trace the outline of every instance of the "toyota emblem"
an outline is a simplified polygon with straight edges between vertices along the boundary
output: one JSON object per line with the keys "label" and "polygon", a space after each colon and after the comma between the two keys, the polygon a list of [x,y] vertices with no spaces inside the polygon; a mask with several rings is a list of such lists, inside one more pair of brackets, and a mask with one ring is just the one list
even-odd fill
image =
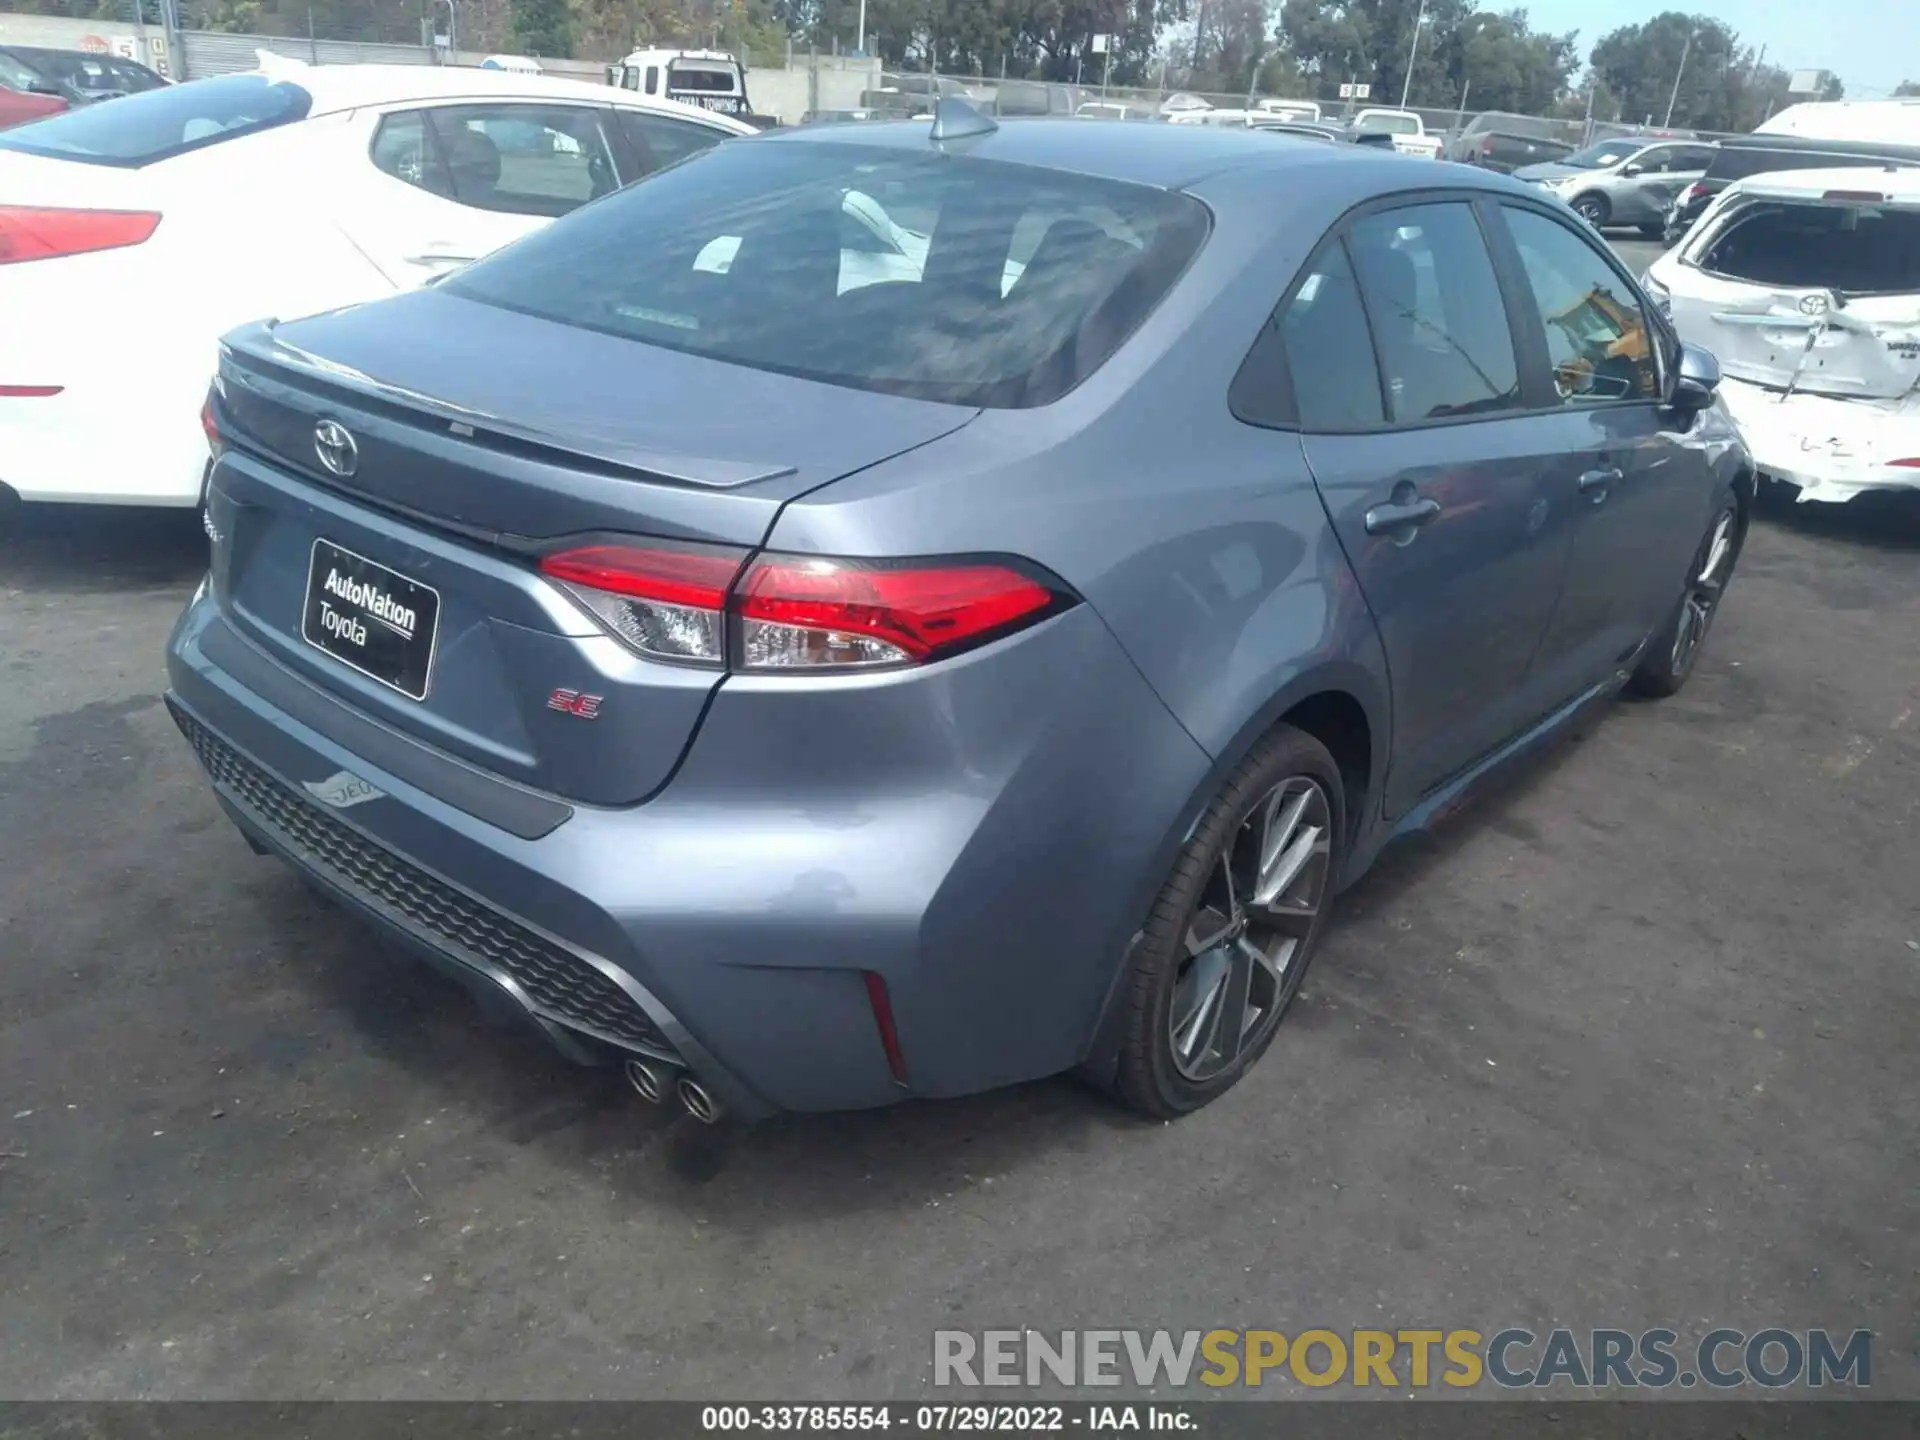
{"label": "toyota emblem", "polygon": [[1829,309],[1829,301],[1827,295],[1815,293],[1804,296],[1798,301],[1798,309],[1804,316],[1817,317],[1826,314]]}
{"label": "toyota emblem", "polygon": [[314,446],[317,457],[324,468],[334,475],[342,478],[351,477],[357,469],[358,447],[353,435],[341,424],[330,419],[319,421],[314,430]]}

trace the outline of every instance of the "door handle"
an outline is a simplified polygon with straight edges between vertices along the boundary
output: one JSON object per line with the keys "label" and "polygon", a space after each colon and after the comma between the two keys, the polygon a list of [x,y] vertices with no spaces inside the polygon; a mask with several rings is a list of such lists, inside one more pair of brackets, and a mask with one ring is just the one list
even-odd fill
{"label": "door handle", "polygon": [[1370,535],[1388,535],[1401,544],[1409,543],[1420,529],[1439,515],[1442,508],[1439,502],[1430,497],[1424,497],[1416,500],[1387,503],[1371,507],[1364,514],[1364,529]]}
{"label": "door handle", "polygon": [[1623,471],[1618,467],[1604,467],[1585,472],[1579,477],[1578,486],[1580,493],[1592,496],[1595,504],[1602,503],[1607,497],[1610,487],[1623,479]]}
{"label": "door handle", "polygon": [[425,252],[404,257],[407,263],[424,266],[458,266],[473,263],[478,257],[455,253],[437,246],[430,246]]}

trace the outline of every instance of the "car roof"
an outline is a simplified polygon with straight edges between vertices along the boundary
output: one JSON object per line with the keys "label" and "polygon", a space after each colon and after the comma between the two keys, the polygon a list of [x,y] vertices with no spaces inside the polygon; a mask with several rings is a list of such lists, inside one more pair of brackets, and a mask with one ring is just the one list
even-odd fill
{"label": "car roof", "polygon": [[[1176,124],[1088,125],[1066,117],[1004,118],[993,132],[946,141],[947,153],[1176,190],[1223,171],[1307,172],[1317,167],[1333,167],[1349,178],[1360,179],[1355,166],[1378,179],[1382,189],[1413,188],[1411,180],[1434,176],[1433,161],[1387,150],[1308,143],[1258,129]],[[758,143],[856,145],[905,151],[931,151],[930,124],[925,120],[876,122],[857,126],[769,132]],[[1530,187],[1466,167],[1449,167],[1447,184],[1530,193]]]}
{"label": "car roof", "polygon": [[1745,195],[1774,196],[1797,199],[1818,199],[1829,192],[1870,193],[1885,195],[1891,201],[1907,204],[1920,203],[1920,169],[1864,165],[1764,172],[1735,181],[1728,190]]}
{"label": "car roof", "polygon": [[470,67],[357,64],[312,66],[276,58],[269,60],[264,72],[272,78],[297,84],[313,98],[309,114],[314,116],[391,103],[454,98],[560,100],[645,109],[667,114],[681,114],[734,128],[739,124],[709,111],[668,100],[641,96],[605,84],[534,74]]}

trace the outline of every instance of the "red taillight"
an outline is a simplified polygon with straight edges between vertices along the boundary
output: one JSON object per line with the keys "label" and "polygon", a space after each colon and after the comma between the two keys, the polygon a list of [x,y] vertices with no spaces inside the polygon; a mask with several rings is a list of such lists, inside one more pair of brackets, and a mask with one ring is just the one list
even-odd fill
{"label": "red taillight", "polygon": [[25,207],[0,205],[0,264],[25,262],[137,245],[150,239],[162,217],[155,212]]}
{"label": "red taillight", "polygon": [[1010,632],[1056,610],[1064,599],[1053,588],[1007,563],[992,561],[936,561],[889,564],[787,555],[763,555],[742,571],[747,552],[729,547],[649,541],[597,544],[559,551],[540,560],[541,573],[560,583],[619,638],[647,657],[718,667],[728,659],[728,616],[737,635],[732,654],[742,669],[758,671],[857,669],[925,663]]}
{"label": "red taillight", "polygon": [[1886,463],[1894,467],[1920,469],[1920,457],[1909,457],[1894,460]]}
{"label": "red taillight", "polygon": [[211,452],[217,458],[223,449],[223,441],[219,430],[214,407],[215,392],[210,389],[204,401],[200,415],[200,421]]}
{"label": "red taillight", "polygon": [[1493,153],[1495,146],[1495,142],[1491,136],[1487,136],[1480,141],[1479,148],[1481,153],[1489,155]]}
{"label": "red taillight", "polygon": [[884,978],[875,972],[863,972],[871,1009],[892,1077],[896,1083],[904,1087],[909,1084],[903,1055],[891,1006],[889,993]]}
{"label": "red taillight", "polygon": [[1689,187],[1684,198],[1687,202],[1705,197],[1708,193],[1707,186],[1703,183],[1695,183]]}
{"label": "red taillight", "polygon": [[542,573],[563,583],[574,597],[630,646],[651,658],[718,667],[725,662],[724,611],[728,590],[745,557],[746,552],[726,547],[659,542],[646,544],[600,544],[571,549],[546,556],[539,562]]}
{"label": "red taillight", "polygon": [[843,668],[922,663],[1000,634],[1052,609],[1057,599],[1051,588],[1005,565],[996,563],[946,563],[880,568],[855,562],[794,556],[767,556],[755,562],[737,587],[733,607],[743,621],[741,658],[746,669]]}

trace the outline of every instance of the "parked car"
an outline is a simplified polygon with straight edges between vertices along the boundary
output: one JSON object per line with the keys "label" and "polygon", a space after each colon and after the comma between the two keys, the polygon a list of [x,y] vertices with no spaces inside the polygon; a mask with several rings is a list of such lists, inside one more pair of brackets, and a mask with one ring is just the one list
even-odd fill
{"label": "parked car", "polygon": [[1724,401],[1745,435],[1762,478],[1790,488],[1804,501],[1844,501],[1870,490],[1920,490],[1920,169],[1857,168],[1766,173],[1738,180],[1714,201],[1690,237],[1649,269],[1645,283],[1683,338],[1710,348],[1721,358]]}
{"label": "parked car", "polygon": [[1355,138],[1345,126],[1332,123],[1272,118],[1262,115],[1251,120],[1248,128],[1267,133],[1289,135],[1331,143],[1349,143]]}
{"label": "parked car", "polygon": [[1670,246],[1687,233],[1714,198],[1735,181],[1762,174],[1821,168],[1849,168],[1867,164],[1920,165],[1920,144],[1904,144],[1888,141],[1827,139],[1757,134],[1727,138],[1718,144],[1706,172],[1680,192],[1668,210],[1662,236]]}
{"label": "parked car", "polygon": [[1669,211],[1682,192],[1705,175],[1714,155],[1714,145],[1696,142],[1665,142],[1639,146],[1621,156],[1618,141],[1607,141],[1550,164],[1522,167],[1514,176],[1558,191],[1571,207],[1598,230],[1613,226],[1633,226],[1652,239],[1663,236]]}
{"label": "parked car", "polygon": [[[0,483],[26,499],[187,506],[201,501],[208,445],[192,419],[222,331],[260,314],[291,317],[387,295],[437,277],[687,153],[752,130],[729,118],[596,85],[474,68],[359,65],[311,68],[280,60],[274,70],[193,81],[78,109],[0,135],[0,312],[36,342],[7,364],[0,400]],[[140,324],[126,324],[127,307],[137,302]]]}
{"label": "parked car", "polygon": [[[933,123],[791,130],[711,150],[413,294],[228,335],[206,417],[220,444],[208,505],[212,571],[170,639],[168,703],[238,828],[386,934],[521,1007],[572,1054],[620,1059],[644,1095],[676,1092],[697,1117],[874,1105],[998,1086],[1075,1067],[1151,1116],[1190,1112],[1235,1084],[1272,1040],[1322,937],[1336,896],[1389,842],[1454,809],[1485,777],[1624,685],[1667,695],[1687,681],[1741,546],[1749,484],[1709,354],[1677,344],[1607,248],[1559,204],[1516,182],[1425,167],[1225,128],[994,122],[948,100]],[[886,229],[848,218],[859,207],[925,239],[924,268],[850,288],[848,257]]]}
{"label": "parked car", "polygon": [[67,110],[70,102],[60,89],[32,68],[13,60],[0,50],[0,131]]}
{"label": "parked car", "polygon": [[1312,122],[1320,122],[1324,118],[1320,105],[1313,101],[1262,98],[1256,101],[1254,108],[1263,114],[1273,116],[1279,119]]}
{"label": "parked car", "polygon": [[1443,158],[1506,174],[1524,166],[1563,159],[1576,148],[1561,138],[1556,122],[1532,117],[1485,111],[1469,120],[1443,150]]}
{"label": "parked car", "polygon": [[1389,143],[1396,151],[1425,158],[1439,158],[1442,148],[1440,140],[1428,134],[1422,119],[1418,114],[1405,110],[1371,108],[1359,110],[1351,122],[1351,128],[1360,133],[1384,133],[1390,137]]}
{"label": "parked car", "polygon": [[0,65],[22,67],[43,81],[48,90],[59,93],[71,105],[88,104],[167,86],[168,81],[149,68],[125,57],[39,47],[0,45]]}

